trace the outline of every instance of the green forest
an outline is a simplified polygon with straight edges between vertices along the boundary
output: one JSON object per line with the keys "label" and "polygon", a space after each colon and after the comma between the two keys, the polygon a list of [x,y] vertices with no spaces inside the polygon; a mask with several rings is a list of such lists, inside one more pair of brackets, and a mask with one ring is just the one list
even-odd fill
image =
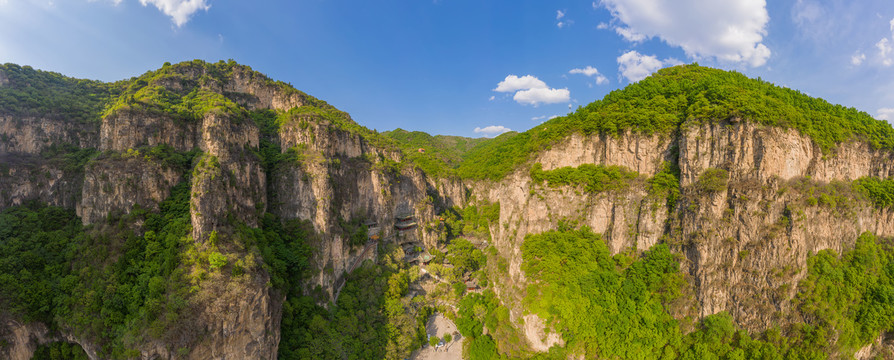
{"label": "green forest", "polygon": [[[568,224],[560,224],[558,230],[527,236],[522,246],[523,270],[530,280],[524,300],[526,309],[548,320],[549,328],[563,335],[565,346],[554,346],[549,352],[522,356],[537,359],[564,359],[573,354],[596,358],[729,359],[810,359],[847,358],[881,332],[894,330],[894,244],[867,233],[859,237],[854,248],[840,255],[826,250],[810,257],[806,278],[800,283],[796,303],[797,309],[810,323],[797,322],[785,328],[774,327],[760,334],[750,334],[736,326],[731,316],[725,313],[711,315],[696,323],[694,331],[685,333],[683,325],[692,319],[675,319],[668,311],[676,300],[685,295],[686,279],[679,271],[679,256],[672,253],[667,245],[659,244],[637,256],[621,253],[612,256],[601,237],[586,228],[574,229]],[[501,334],[500,329],[511,327],[506,310],[492,292],[464,297],[458,311],[457,326],[470,343],[467,353],[470,359],[497,359],[514,358],[498,345],[511,341],[495,341],[493,337]]]}

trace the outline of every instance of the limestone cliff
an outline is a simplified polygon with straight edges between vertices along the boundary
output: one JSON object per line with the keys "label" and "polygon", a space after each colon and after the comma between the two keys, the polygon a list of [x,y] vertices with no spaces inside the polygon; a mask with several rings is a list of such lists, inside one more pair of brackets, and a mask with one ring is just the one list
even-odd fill
{"label": "limestone cliff", "polygon": [[[448,207],[465,203],[466,190],[458,180],[430,178],[420,170],[402,163],[402,153],[393,147],[372,144],[366,136],[312,112],[284,122],[274,134],[263,134],[249,111],[273,110],[282,113],[305,105],[332,108],[300,92],[239,65],[227,65],[225,74],[209,64],[193,62],[166,67],[132,82],[136,84],[110,100],[106,110],[96,122],[69,121],[62,117],[24,117],[14,114],[0,116],[0,209],[32,201],[76,209],[84,224],[102,224],[108,217],[121,218],[136,209],[155,212],[177,184],[189,178],[192,237],[199,249],[217,249],[234,262],[257,264],[258,260],[252,250],[232,242],[237,224],[258,227],[260,216],[269,211],[285,219],[309,220],[318,234],[311,263],[313,275],[306,288],[321,287],[330,297],[363,246],[352,245],[342,224],[353,221],[372,224],[371,233],[393,242],[395,215],[410,214],[421,224],[431,221]],[[136,344],[140,358],[190,358],[195,359],[276,358],[283,296],[271,287],[269,274],[258,264],[245,276],[230,278],[217,272],[200,276],[183,320],[190,324],[158,338],[148,337]],[[28,359],[38,344],[68,339],[78,335],[59,330],[49,330],[46,323],[23,323],[13,317],[3,327],[3,337],[10,344],[9,357]],[[184,99],[200,92],[207,98],[221,95],[211,107],[196,111],[185,99],[178,111],[166,109],[170,105],[140,92],[151,88]],[[262,139],[274,145],[288,158],[275,168],[266,168],[260,153]],[[421,226],[400,233],[401,238],[414,238],[433,246],[437,233]],[[103,358],[95,339],[78,336],[77,341],[92,358]],[[216,233],[223,242],[208,241]],[[189,164],[171,158],[193,160]],[[199,269],[184,269],[188,272],[205,272]],[[141,224],[131,225],[139,233]]]}
{"label": "limestone cliff", "polygon": [[[869,231],[884,237],[894,236],[894,215],[890,209],[878,209],[862,196],[849,190],[850,181],[866,176],[889,178],[894,161],[894,151],[873,149],[868,143],[856,141],[841,144],[831,153],[824,153],[812,139],[793,130],[760,125],[739,119],[716,122],[694,120],[685,124],[679,136],[641,135],[629,132],[616,136],[594,135],[572,135],[539,155],[531,162],[541,162],[544,169],[591,164],[616,165],[639,171],[644,179],[656,174],[664,161],[678,161],[682,194],[673,212],[669,214],[662,198],[651,198],[641,179],[625,190],[592,195],[575,186],[552,188],[533,183],[527,169],[519,169],[500,182],[479,184],[471,188],[478,197],[500,203],[500,226],[492,226],[493,242],[501,257],[508,259],[510,282],[496,286],[506,304],[512,308],[513,320],[525,333],[532,348],[543,352],[558,339],[543,343],[543,324],[535,315],[526,313],[520,301],[527,283],[521,267],[520,245],[526,235],[554,229],[560,219],[572,219],[602,234],[613,253],[629,248],[644,250],[660,241],[670,243],[684,258],[681,269],[689,276],[696,300],[692,315],[702,317],[726,310],[743,327],[755,332],[801,320],[791,306],[800,280],[806,275],[807,257],[824,249],[849,250],[862,232]],[[700,188],[698,181],[708,168],[728,170],[728,183],[715,192]],[[824,193],[837,195],[836,203],[817,201]]]}
{"label": "limestone cliff", "polygon": [[[353,239],[349,224],[368,224],[371,237],[383,243],[416,240],[428,249],[437,246],[441,230],[434,226],[452,206],[462,207],[479,201],[499,204],[499,220],[491,224],[489,244],[508,265],[505,271],[491,274],[495,289],[517,329],[527,337],[526,348],[542,352],[564,341],[543,319],[526,311],[522,302],[528,283],[522,268],[521,246],[526,236],[555,229],[560,221],[571,220],[602,234],[611,252],[641,251],[666,242],[679,255],[693,301],[672,310],[674,317],[695,319],[726,310],[743,329],[758,332],[776,325],[802,321],[792,305],[799,281],[805,277],[808,256],[824,249],[848,250],[864,230],[886,237],[894,237],[894,210],[879,208],[850,188],[851,181],[863,177],[888,178],[894,175],[894,153],[856,138],[827,149],[804,133],[735,116],[721,120],[692,117],[670,131],[577,131],[550,143],[501,180],[473,180],[427,174],[409,162],[400,150],[333,107],[241,65],[194,62],[167,66],[112,90],[95,121],[73,121],[57,114],[36,117],[32,111],[0,112],[0,209],[33,201],[74,209],[90,230],[106,231],[104,220],[125,218],[136,210],[158,211],[177,184],[189,180],[190,255],[209,263],[209,254],[220,255],[224,264],[212,270],[184,268],[191,280],[190,301],[182,318],[189,328],[180,327],[167,334],[134,339],[136,357],[147,359],[203,359],[276,358],[284,296],[271,286],[271,277],[251,243],[239,242],[239,227],[257,228],[266,213],[309,223],[315,233],[306,293],[318,293],[317,301],[327,304],[350,268],[363,257],[364,239]],[[38,344],[63,340],[80,344],[93,359],[104,356],[99,341],[69,329],[35,322],[26,323],[1,311],[0,336],[9,346],[0,346],[0,356],[27,360]],[[532,179],[531,168],[537,162],[546,171],[589,164],[619,166],[636,173],[623,187],[590,193],[579,186],[552,186]],[[652,191],[650,180],[669,166],[679,170],[680,198],[670,207],[665,193]],[[398,216],[411,216],[417,226],[400,232],[394,227]],[[0,88],[14,83],[0,68]],[[715,185],[705,186],[706,175],[722,174]],[[876,349],[890,342],[890,334],[880,334]],[[235,263],[245,264],[236,277]],[[141,231],[139,222],[128,229]]]}

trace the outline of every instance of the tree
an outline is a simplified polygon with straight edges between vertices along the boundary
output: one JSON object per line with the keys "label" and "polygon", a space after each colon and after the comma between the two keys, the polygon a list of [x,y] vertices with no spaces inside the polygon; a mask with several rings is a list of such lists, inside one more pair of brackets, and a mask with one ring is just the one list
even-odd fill
{"label": "tree", "polygon": [[443,339],[445,343],[450,343],[453,339],[452,340],[452,335],[448,333],[444,335]]}
{"label": "tree", "polygon": [[440,342],[440,338],[436,336],[430,336],[429,339],[429,344],[433,347],[434,347]]}

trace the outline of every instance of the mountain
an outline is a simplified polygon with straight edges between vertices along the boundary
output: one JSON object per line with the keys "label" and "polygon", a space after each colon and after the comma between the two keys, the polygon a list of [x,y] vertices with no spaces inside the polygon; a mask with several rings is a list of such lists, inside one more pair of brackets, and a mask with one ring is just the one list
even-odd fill
{"label": "mountain", "polygon": [[17,359],[40,358],[406,358],[427,342],[425,323],[435,311],[455,319],[468,358],[808,358],[893,356],[894,352],[894,128],[868,115],[740,74],[693,65],[670,67],[590,104],[522,133],[507,133],[492,139],[472,139],[397,130],[381,133],[367,129],[333,106],[235,62],[164,64],[163,68],[113,84],[82,80],[11,64],[0,66],[0,325],[0,356]]}

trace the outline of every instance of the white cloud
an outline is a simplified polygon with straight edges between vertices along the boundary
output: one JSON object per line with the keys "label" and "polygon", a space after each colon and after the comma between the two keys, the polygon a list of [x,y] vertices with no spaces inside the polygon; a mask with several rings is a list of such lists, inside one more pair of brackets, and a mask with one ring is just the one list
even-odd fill
{"label": "white cloud", "polygon": [[[894,50],[892,47],[892,43],[888,38],[883,38],[875,45],[879,50],[879,54],[882,60],[882,64],[886,66],[890,66],[894,63],[894,59],[892,59],[892,50]],[[889,23],[889,27],[891,32],[891,39],[894,40],[894,19],[893,17]]]}
{"label": "white cloud", "polygon": [[509,75],[502,81],[501,81],[493,91],[500,92],[511,92],[528,89],[537,88],[547,88],[546,83],[531,75],[527,75],[520,77],[513,75]]}
{"label": "white cloud", "polygon": [[894,121],[894,108],[881,108],[876,111],[878,112],[877,113],[876,118],[880,120]]}
{"label": "white cloud", "polygon": [[541,104],[549,104],[566,102],[570,101],[570,93],[568,89],[538,88],[533,88],[516,92],[513,98],[517,103],[537,106]]}
{"label": "white cloud", "polygon": [[483,128],[477,126],[474,130],[475,133],[480,133],[486,136],[493,136],[501,134],[506,132],[513,131],[508,128],[501,125],[490,125],[492,126],[487,126]]}
{"label": "white cloud", "polygon": [[561,19],[565,16],[565,12],[564,12],[561,10],[557,10],[556,20],[560,20]]}
{"label": "white cloud", "polygon": [[632,50],[623,54],[617,58],[620,74],[631,82],[635,82],[645,78],[662,67],[663,63],[656,56],[643,55],[634,50]]}
{"label": "white cloud", "polygon": [[646,39],[645,35],[638,33],[629,28],[616,27],[615,31],[626,40],[635,43],[640,42]]}
{"label": "white cloud", "polygon": [[608,83],[608,79],[606,77],[599,73],[597,69],[591,66],[586,66],[588,67],[582,69],[580,68],[576,68],[569,71],[570,74],[582,74],[589,77],[593,77],[598,85],[600,85]]}
{"label": "white cloud", "polygon": [[495,100],[495,96],[492,95],[489,99],[489,101],[491,101]]}
{"label": "white cloud", "polygon": [[597,26],[596,28],[600,30],[608,29],[609,27],[609,25],[608,24],[604,22],[600,22]]}
{"label": "white cloud", "polygon": [[891,44],[888,38],[882,38],[876,45],[879,51],[879,55],[881,58],[883,65],[888,66],[894,64],[894,59],[891,58],[891,54],[894,49]]}
{"label": "white cloud", "polygon": [[207,11],[210,7],[206,0],[140,0],[140,3],[144,6],[151,4],[153,5],[165,14],[171,17],[176,26],[180,27],[189,21],[190,17],[199,10],[203,10]]}
{"label": "white cloud", "polygon": [[865,53],[856,53],[858,54],[854,54],[851,58],[851,64],[855,66],[859,66],[860,65],[865,61],[866,57]]}
{"label": "white cloud", "polygon": [[529,105],[549,104],[569,101],[570,97],[570,93],[568,89],[557,89],[549,88],[545,82],[531,75],[527,75],[520,77],[513,75],[509,75],[502,81],[501,81],[493,91],[500,92],[515,92],[513,99],[520,104]]}
{"label": "white cloud", "polygon": [[614,18],[625,26],[616,27],[616,31],[627,40],[637,42],[652,37],[658,37],[673,46],[680,46],[691,58],[716,58],[720,60],[738,63],[746,63],[754,67],[764,65],[772,52],[762,43],[769,17],[764,0],[680,0],[676,1],[656,0],[602,0],[601,4],[609,10]]}

